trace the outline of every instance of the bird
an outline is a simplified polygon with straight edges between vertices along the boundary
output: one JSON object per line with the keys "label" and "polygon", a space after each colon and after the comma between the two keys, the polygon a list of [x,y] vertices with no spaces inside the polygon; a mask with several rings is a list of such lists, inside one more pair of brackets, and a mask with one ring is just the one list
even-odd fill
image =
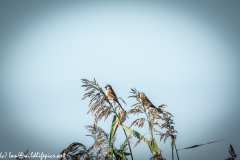
{"label": "bird", "polygon": [[115,129],[113,133],[113,136],[112,137],[115,135],[116,131],[120,124],[121,126],[122,124],[126,119],[127,115],[127,112],[125,110],[121,110],[118,115],[117,119],[116,120],[116,124]]}
{"label": "bird", "polygon": [[112,100],[116,102],[117,102],[117,103],[120,107],[123,111],[124,110],[121,105],[120,102],[119,102],[117,97],[116,94],[112,88],[112,86],[108,84],[104,87],[106,90],[106,92],[105,93],[108,99]]}
{"label": "bird", "polygon": [[114,101],[119,103],[118,100],[118,99],[114,91],[111,86],[112,85],[107,84],[104,88],[106,89],[106,94],[107,98]]}
{"label": "bird", "polygon": [[155,107],[152,103],[143,92],[140,92],[139,97],[139,99],[143,106],[147,107],[147,108],[151,107],[157,109],[157,107]]}

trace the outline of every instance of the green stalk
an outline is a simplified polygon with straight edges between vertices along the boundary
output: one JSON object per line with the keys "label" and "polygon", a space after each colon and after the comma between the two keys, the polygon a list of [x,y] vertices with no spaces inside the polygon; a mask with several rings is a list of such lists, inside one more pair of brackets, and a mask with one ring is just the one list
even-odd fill
{"label": "green stalk", "polygon": [[[126,140],[128,141],[129,151],[130,149],[131,159],[133,160],[133,157],[131,147],[129,141],[130,140]],[[122,128],[126,137],[127,137],[127,136],[126,132],[124,128]]]}
{"label": "green stalk", "polygon": [[[105,94],[102,90],[101,87],[99,91],[105,96],[106,100],[111,107],[112,107],[113,111],[117,118],[118,118],[118,115],[115,109],[108,99]],[[132,152],[131,147],[129,142],[128,140],[128,144],[131,155],[132,160],[133,160]],[[128,138],[126,133],[124,129],[123,130],[125,134],[125,137]],[[118,104],[119,104],[122,109],[121,103],[120,105],[120,101]]]}
{"label": "green stalk", "polygon": [[178,160],[179,160],[178,152],[177,149],[176,144],[174,139],[175,150],[177,155]]}

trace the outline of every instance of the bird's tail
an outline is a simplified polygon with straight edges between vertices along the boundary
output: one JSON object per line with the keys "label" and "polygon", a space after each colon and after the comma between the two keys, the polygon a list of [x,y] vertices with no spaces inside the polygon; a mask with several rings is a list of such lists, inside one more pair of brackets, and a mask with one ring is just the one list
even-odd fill
{"label": "bird's tail", "polygon": [[116,101],[122,110],[124,110],[119,101]]}
{"label": "bird's tail", "polygon": [[155,107],[152,103],[150,107],[157,109],[159,108]]}

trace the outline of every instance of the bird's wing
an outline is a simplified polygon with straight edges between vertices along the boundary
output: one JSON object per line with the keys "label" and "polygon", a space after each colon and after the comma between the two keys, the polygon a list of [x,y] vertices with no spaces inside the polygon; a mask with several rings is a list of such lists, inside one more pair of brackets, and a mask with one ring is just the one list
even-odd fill
{"label": "bird's wing", "polygon": [[148,107],[151,107],[156,108],[147,97],[146,95],[145,98],[145,99],[148,104]]}
{"label": "bird's wing", "polygon": [[117,101],[116,95],[112,89],[108,89],[106,92],[106,94],[108,98],[109,99]]}
{"label": "bird's wing", "polygon": [[117,100],[117,97],[113,89],[111,89],[110,91],[110,95],[111,94],[113,98]]}

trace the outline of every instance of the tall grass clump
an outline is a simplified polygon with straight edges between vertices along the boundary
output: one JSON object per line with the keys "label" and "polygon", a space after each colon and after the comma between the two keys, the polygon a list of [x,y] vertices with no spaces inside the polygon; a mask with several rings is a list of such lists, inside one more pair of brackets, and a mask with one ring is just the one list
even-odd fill
{"label": "tall grass clump", "polygon": [[[81,143],[75,142],[71,144],[61,152],[62,157],[61,160],[67,159],[76,160],[123,160],[134,159],[132,151],[140,142],[144,142],[148,147],[152,155],[149,159],[152,160],[166,160],[162,155],[162,151],[159,142],[162,141],[165,143],[167,139],[171,140],[172,159],[174,159],[174,151],[176,152],[177,158],[179,160],[178,151],[193,148],[212,143],[218,142],[219,141],[210,142],[205,144],[195,145],[178,150],[176,147],[177,131],[174,127],[173,117],[175,117],[165,109],[169,105],[162,104],[157,107],[153,105],[144,93],[139,91],[135,88],[130,89],[130,93],[129,98],[133,98],[136,103],[132,105],[129,110],[125,110],[122,106],[125,102],[121,97],[117,97],[113,100],[109,100],[103,89],[99,85],[96,80],[90,81],[87,79],[82,79],[82,86],[85,90],[85,94],[83,96],[82,100],[89,99],[88,111],[87,114],[91,113],[94,117],[93,124],[85,126],[90,134],[86,136],[93,137],[94,143],[89,147]],[[113,121],[109,127],[109,132],[104,131],[98,124],[99,121],[108,119],[111,115]],[[121,128],[125,136],[125,137],[122,141],[120,146],[116,146],[115,142],[118,137],[116,135],[116,131]],[[144,135],[137,131],[138,128],[142,128],[145,124],[147,126],[150,137],[146,138]],[[125,124],[125,119],[133,116],[134,115],[139,116],[129,124]],[[236,158],[235,153],[231,145],[229,151],[231,155],[228,160],[232,160]],[[137,141],[133,144],[134,138]]]}

